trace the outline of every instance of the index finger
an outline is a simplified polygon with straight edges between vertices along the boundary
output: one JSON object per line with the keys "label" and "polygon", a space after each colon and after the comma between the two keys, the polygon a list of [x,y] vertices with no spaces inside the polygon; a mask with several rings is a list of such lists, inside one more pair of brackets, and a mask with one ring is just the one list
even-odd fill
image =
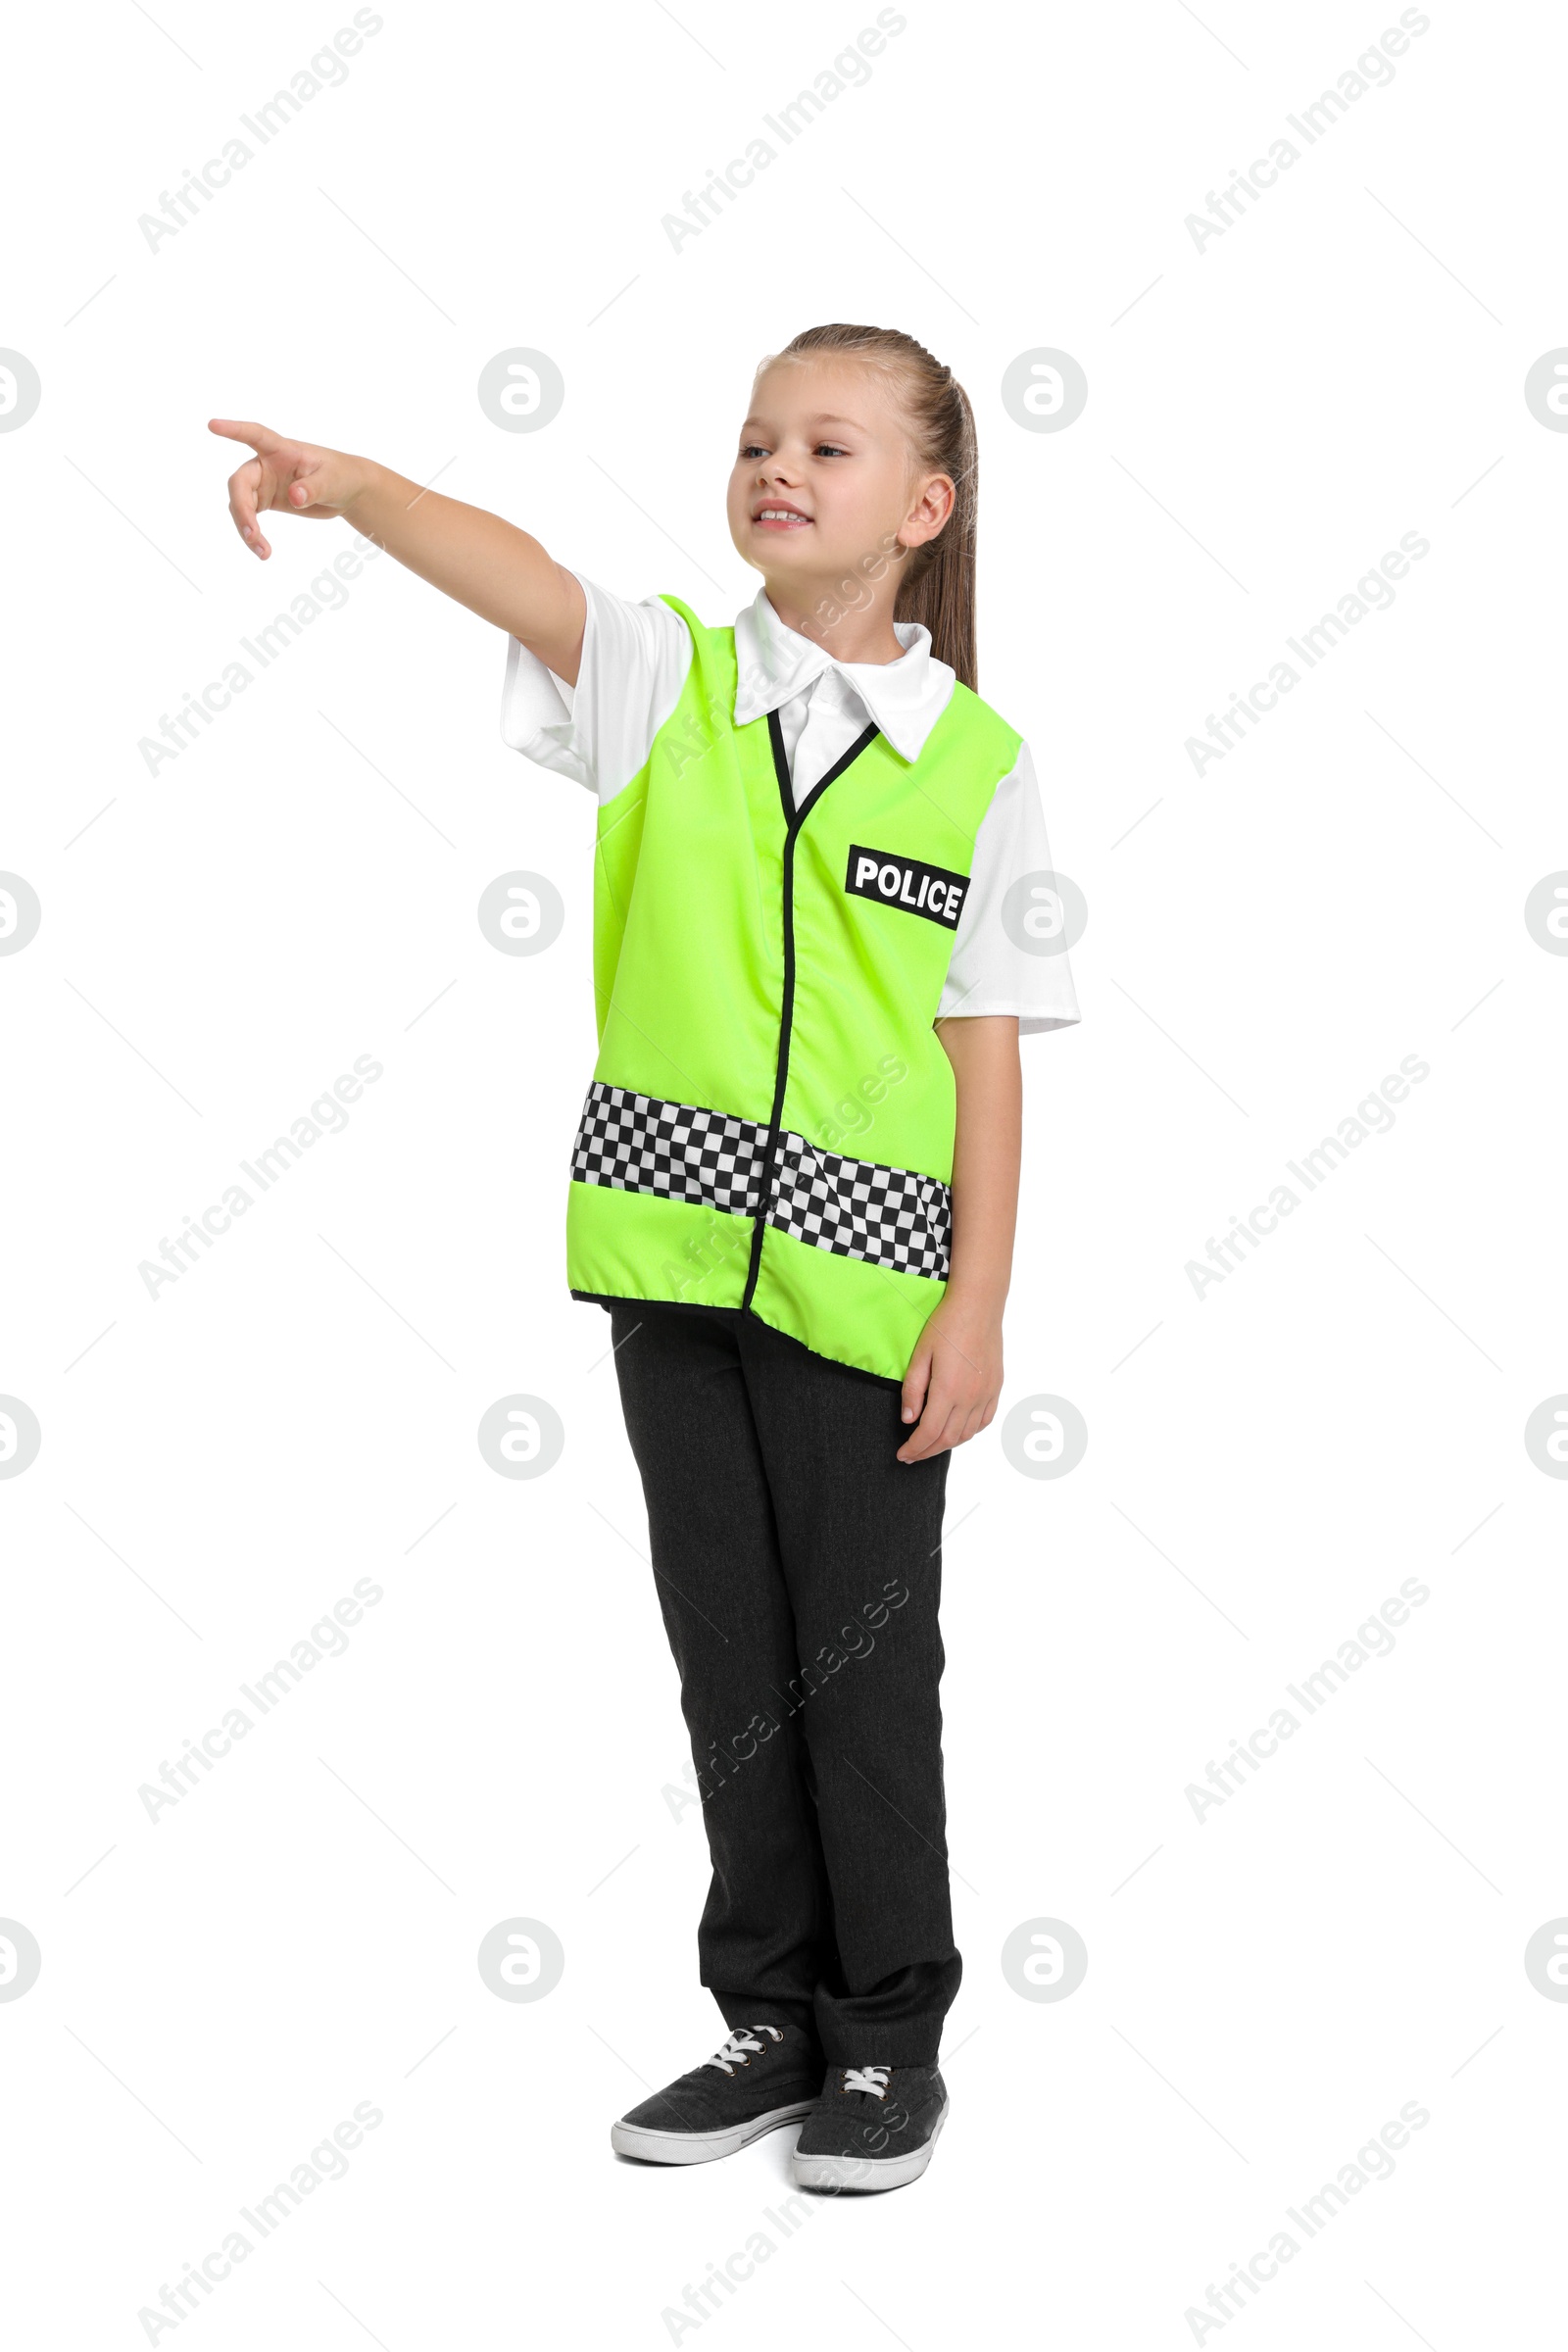
{"label": "index finger", "polygon": [[283,446],[281,437],[270,429],[257,422],[213,418],[209,420],[209,430],[220,436],[247,443],[259,455],[272,454]]}

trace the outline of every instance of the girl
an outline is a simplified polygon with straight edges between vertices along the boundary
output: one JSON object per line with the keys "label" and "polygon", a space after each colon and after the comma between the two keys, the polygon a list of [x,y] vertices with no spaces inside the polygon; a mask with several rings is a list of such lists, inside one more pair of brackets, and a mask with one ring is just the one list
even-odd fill
{"label": "girl", "polygon": [[729,531],[764,586],[731,628],[708,628],[673,596],[629,604],[564,568],[520,529],[362,460],[221,419],[212,429],[256,451],[229,480],[230,511],[245,544],[266,560],[263,512],[345,518],[418,574],[510,634],[502,733],[511,746],[593,790],[599,803],[593,954],[600,1053],[576,1138],[568,1192],[567,1273],[573,1295],[609,1308],[626,1426],[646,1496],[660,1601],[677,1664],[714,1870],[698,1936],[701,1972],[731,2031],[720,2051],[614,2123],[616,2150],[660,2163],[707,2162],[803,2118],[793,2170],[801,2186],[893,2188],[924,2172],[949,2105],[937,2064],[942,2022],[959,1983],[947,1874],[939,1702],[941,1525],[949,1454],[995,1416],[1017,1198],[1022,1111],[1018,1037],[1078,1019],[1065,957],[1040,951],[1050,857],[1033,770],[1021,738],[975,693],[976,445],[969,402],[949,369],[902,332],[838,325],[805,331],[758,371],[729,482]]}

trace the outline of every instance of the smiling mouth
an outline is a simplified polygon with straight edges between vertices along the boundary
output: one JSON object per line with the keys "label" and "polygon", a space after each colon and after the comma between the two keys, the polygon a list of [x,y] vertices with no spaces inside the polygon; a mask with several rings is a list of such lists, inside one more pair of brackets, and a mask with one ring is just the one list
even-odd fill
{"label": "smiling mouth", "polygon": [[757,513],[752,518],[755,525],[771,529],[786,529],[808,526],[811,518],[791,510],[780,508],[764,508]]}

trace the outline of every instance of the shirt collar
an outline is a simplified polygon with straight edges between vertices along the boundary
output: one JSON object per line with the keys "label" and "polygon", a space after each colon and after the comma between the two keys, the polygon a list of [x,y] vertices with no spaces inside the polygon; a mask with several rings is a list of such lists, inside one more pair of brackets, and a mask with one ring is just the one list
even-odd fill
{"label": "shirt collar", "polygon": [[905,760],[914,761],[951,697],[956,672],[932,655],[930,633],[921,622],[894,622],[894,632],[904,651],[900,659],[887,664],[839,662],[822,647],[784,625],[762,588],[736,619],[737,685],[734,723],[745,725],[780,707],[832,668],[858,697],[882,734]]}

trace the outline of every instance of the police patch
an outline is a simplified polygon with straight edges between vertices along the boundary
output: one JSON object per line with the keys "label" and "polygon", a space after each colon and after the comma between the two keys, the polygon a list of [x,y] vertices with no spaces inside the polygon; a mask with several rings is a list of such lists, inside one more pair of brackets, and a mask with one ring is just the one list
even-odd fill
{"label": "police patch", "polygon": [[956,930],[969,877],[910,858],[858,845],[850,846],[845,891],[918,914],[951,930]]}

